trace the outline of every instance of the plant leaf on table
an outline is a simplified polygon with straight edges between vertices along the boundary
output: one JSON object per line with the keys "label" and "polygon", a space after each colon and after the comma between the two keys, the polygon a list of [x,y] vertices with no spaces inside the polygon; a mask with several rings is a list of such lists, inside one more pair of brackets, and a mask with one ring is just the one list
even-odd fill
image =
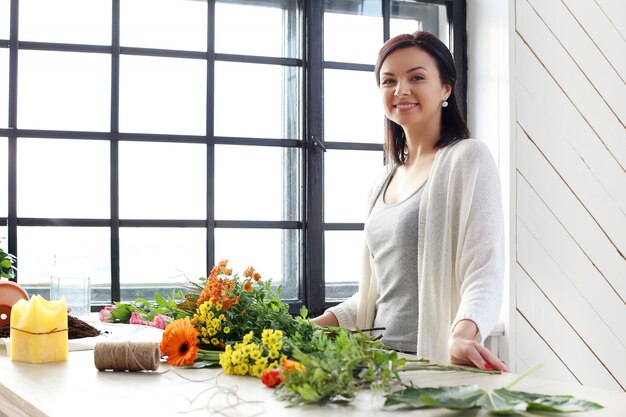
{"label": "plant leaf on table", "polygon": [[409,386],[400,391],[386,395],[385,407],[402,406],[418,409],[423,408],[444,408],[456,410],[464,410],[476,408],[481,408],[494,414],[509,414],[521,411],[536,412],[534,411],[563,413],[593,410],[603,408],[600,404],[575,398],[569,395],[549,395],[510,390],[511,387],[539,366],[534,366],[507,386],[492,390],[485,390],[475,385],[464,385],[452,387],[443,386],[434,388],[430,387],[422,388]]}

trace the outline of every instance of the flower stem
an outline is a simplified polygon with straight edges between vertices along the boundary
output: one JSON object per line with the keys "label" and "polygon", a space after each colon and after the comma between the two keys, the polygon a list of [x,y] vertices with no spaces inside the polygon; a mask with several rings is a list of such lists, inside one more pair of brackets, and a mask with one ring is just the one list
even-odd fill
{"label": "flower stem", "polygon": [[520,381],[531,373],[538,369],[542,367],[542,365],[538,363],[531,367],[505,387],[507,389],[509,389]]}

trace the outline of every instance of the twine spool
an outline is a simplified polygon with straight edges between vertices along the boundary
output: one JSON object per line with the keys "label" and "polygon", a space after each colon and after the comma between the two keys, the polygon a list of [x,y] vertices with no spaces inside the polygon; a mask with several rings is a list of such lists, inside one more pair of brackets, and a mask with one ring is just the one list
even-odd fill
{"label": "twine spool", "polygon": [[119,371],[128,371],[132,372],[141,371],[154,371],[158,369],[160,361],[160,357],[159,344],[155,342],[117,341],[105,341],[96,343],[94,350],[94,360],[96,368],[100,371],[108,370]]}

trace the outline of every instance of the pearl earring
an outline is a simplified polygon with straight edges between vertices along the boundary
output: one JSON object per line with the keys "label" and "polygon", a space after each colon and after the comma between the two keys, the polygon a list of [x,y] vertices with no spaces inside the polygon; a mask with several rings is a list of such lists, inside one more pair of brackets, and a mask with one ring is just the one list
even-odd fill
{"label": "pearl earring", "polygon": [[447,101],[443,101],[442,103],[442,107],[444,108],[448,107],[448,103]]}

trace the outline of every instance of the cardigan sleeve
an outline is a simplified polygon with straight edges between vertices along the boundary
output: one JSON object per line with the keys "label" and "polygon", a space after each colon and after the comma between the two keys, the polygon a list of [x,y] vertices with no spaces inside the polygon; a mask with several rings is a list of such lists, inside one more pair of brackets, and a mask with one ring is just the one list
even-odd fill
{"label": "cardigan sleeve", "polygon": [[353,329],[355,328],[357,312],[357,306],[359,293],[357,292],[347,300],[336,306],[330,308],[326,310],[333,313],[337,318],[339,327],[349,329]]}
{"label": "cardigan sleeve", "polygon": [[457,243],[456,268],[460,291],[460,303],[452,328],[461,320],[466,319],[472,320],[477,326],[481,343],[489,335],[499,316],[503,294],[504,256],[504,224],[500,180],[496,165],[488,148],[483,144],[473,147],[465,159],[467,165],[463,173],[464,181],[462,202],[459,214],[459,239]]}

